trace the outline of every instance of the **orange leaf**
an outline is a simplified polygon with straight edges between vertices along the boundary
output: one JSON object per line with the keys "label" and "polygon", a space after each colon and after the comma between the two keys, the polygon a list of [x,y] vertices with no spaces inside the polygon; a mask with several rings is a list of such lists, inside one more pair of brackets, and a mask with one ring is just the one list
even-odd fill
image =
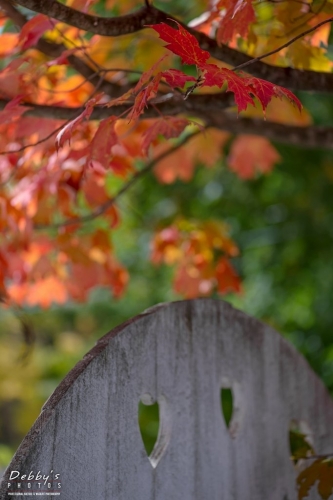
{"label": "orange leaf", "polygon": [[216,268],[216,276],[218,288],[218,292],[222,294],[230,292],[234,292],[239,293],[241,290],[240,279],[231,265],[229,261],[226,257],[222,257],[219,261]]}
{"label": "orange leaf", "polygon": [[14,33],[1,33],[0,58],[1,57],[6,57],[11,54],[17,49],[18,41],[18,34]]}
{"label": "orange leaf", "polygon": [[184,296],[185,298],[190,299],[198,297],[198,296],[207,295],[212,292],[213,287],[213,283],[212,279],[202,279],[199,272],[198,273],[194,267],[187,267],[186,265],[182,265],[178,267],[174,281],[174,287],[176,292]]}
{"label": "orange leaf", "polygon": [[[154,170],[154,172],[159,182],[169,184],[173,182],[178,178],[186,183],[192,178],[195,165],[193,152],[187,145],[176,152],[173,153],[158,162]],[[157,156],[170,148],[170,147],[166,142],[158,145],[154,148],[154,157]]]}
{"label": "orange leaf", "polygon": [[318,491],[323,500],[328,500],[333,492],[333,459],[317,459],[308,467],[300,473],[297,479],[298,487],[298,499],[301,500],[308,495],[310,490],[315,483],[319,480]]}
{"label": "orange leaf", "polygon": [[174,286],[175,290],[188,298],[193,298],[198,296],[210,294],[217,285],[218,293],[240,292],[240,281],[226,255],[237,255],[238,249],[229,236],[227,226],[217,221],[195,222],[182,219],[177,221],[172,225],[156,233],[151,243],[151,259],[156,264],[164,263],[168,265],[177,264]]}
{"label": "orange leaf", "polygon": [[21,305],[26,304],[31,306],[38,305],[44,308],[48,308],[53,303],[58,303],[60,304],[65,303],[68,297],[65,284],[56,276],[49,276],[33,283],[15,284],[9,285],[8,289],[8,293],[11,300]]}
{"label": "orange leaf", "polygon": [[272,170],[274,164],[281,160],[280,156],[274,147],[266,138],[253,135],[240,135],[233,141],[227,162],[230,169],[237,173],[238,176],[243,179],[249,179],[254,177],[257,169],[263,173],[267,173]]}

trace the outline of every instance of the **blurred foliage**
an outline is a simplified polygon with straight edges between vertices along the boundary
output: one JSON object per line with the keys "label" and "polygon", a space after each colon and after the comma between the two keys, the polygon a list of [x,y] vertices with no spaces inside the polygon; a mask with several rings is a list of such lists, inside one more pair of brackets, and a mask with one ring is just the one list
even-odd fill
{"label": "blurred foliage", "polygon": [[[153,176],[142,180],[120,203],[123,224],[115,233],[113,238],[119,259],[130,269],[131,278],[127,292],[121,300],[113,300],[106,289],[94,290],[88,303],[83,305],[68,304],[64,307],[49,310],[1,311],[0,322],[0,467],[8,463],[11,454],[38,415],[42,405],[60,381],[97,339],[116,325],[159,302],[179,299],[170,287],[172,269],[165,267],[155,268],[149,261],[149,240],[158,221],[163,220],[166,224],[177,214],[204,220],[208,215],[228,221],[233,237],[240,247],[241,255],[237,263],[244,285],[244,293],[240,296],[226,298],[237,307],[271,325],[279,331],[302,352],[333,394],[333,346],[332,339],[333,317],[332,299],[333,281],[332,250],[333,230],[333,154],[324,151],[304,150],[277,145],[284,160],[272,174],[247,182],[241,181],[221,163],[210,169],[199,167],[192,183],[177,182],[172,185],[159,185]],[[23,339],[22,320],[28,318],[37,341],[30,352]]]}

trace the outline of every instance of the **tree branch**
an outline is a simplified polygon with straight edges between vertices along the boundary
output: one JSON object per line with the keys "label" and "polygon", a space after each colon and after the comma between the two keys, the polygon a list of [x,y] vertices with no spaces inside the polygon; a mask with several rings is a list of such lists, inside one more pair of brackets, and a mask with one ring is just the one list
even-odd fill
{"label": "tree branch", "polygon": [[57,20],[86,31],[101,35],[114,37],[132,33],[142,30],[148,25],[164,21],[168,17],[165,13],[147,4],[133,13],[121,16],[110,18],[91,15],[79,11],[60,3],[56,0],[19,0],[16,3],[33,11],[41,13]]}
{"label": "tree branch", "polygon": [[[292,126],[254,118],[240,117],[226,109],[234,104],[231,93],[218,93],[220,94],[195,95],[186,101],[179,95],[175,94],[168,100],[158,103],[158,99],[147,107],[141,119],[150,118],[157,118],[162,115],[174,115],[183,114],[201,118],[207,125],[236,134],[245,134],[260,135],[277,142],[311,148],[320,147],[328,150],[333,149],[333,127],[311,126]],[[51,118],[61,120],[73,120],[82,112],[82,108],[73,108],[22,103],[30,108],[23,116],[33,116],[43,118]],[[100,120],[112,116],[120,116],[130,109],[132,103],[109,107],[95,107],[89,120]],[[4,108],[8,101],[0,99],[0,109]]]}
{"label": "tree branch", "polygon": [[[174,27],[175,18],[151,5],[146,5],[132,14],[111,18],[94,16],[77,11],[54,0],[16,0],[18,4],[34,11],[44,14],[81,29],[105,36],[119,36],[136,32],[142,30],[148,25],[163,22]],[[232,66],[248,65],[248,72],[257,77],[265,79],[271,82],[288,88],[292,90],[299,90],[323,92],[333,92],[333,73],[327,73],[294,69],[289,67],[283,68],[270,65],[257,60],[253,62],[253,58],[225,45],[219,46],[216,41],[206,35],[191,28],[177,20],[183,26],[196,37],[202,49],[207,50],[214,57]]]}
{"label": "tree branch", "polygon": [[[232,94],[223,92],[218,94],[196,95],[191,96],[191,99],[184,100],[181,94],[168,94],[160,98],[152,99],[150,107],[149,105],[141,119],[161,116],[156,110],[157,105],[160,113],[172,115],[184,113],[190,114],[194,114],[208,110],[215,111],[222,110],[234,105],[234,100]],[[34,116],[34,117],[55,119],[60,120],[71,120],[77,117],[82,111],[82,107],[69,107],[46,105],[41,105],[28,102],[24,102],[20,105],[30,108],[22,115],[25,117]],[[129,111],[134,102],[130,102],[108,108],[99,106],[95,107],[90,117],[90,120],[99,120],[110,117],[111,115],[118,116],[122,115],[127,111]],[[8,101],[0,98],[0,110],[4,108],[8,103]]]}
{"label": "tree branch", "polygon": [[278,123],[265,121],[261,119],[242,117],[238,117],[230,113],[221,111],[220,113],[207,113],[201,117],[205,118],[207,126],[211,126],[237,134],[243,134],[260,135],[277,142],[300,146],[303,148],[318,148],[333,149],[333,127],[309,126],[304,127],[287,125]]}
{"label": "tree branch", "polygon": [[[126,87],[118,85],[101,78],[100,74],[93,69],[80,58],[74,55],[69,55],[67,58],[72,67],[88,81],[93,85],[98,86],[99,90],[104,92],[111,97],[115,98],[121,95],[126,91]],[[66,49],[64,45],[53,42],[50,42],[41,38],[34,47],[47,56],[54,58],[60,57]],[[6,14],[16,25],[20,29],[26,24],[27,20],[25,16],[19,11],[7,0],[0,0],[0,7]]]}

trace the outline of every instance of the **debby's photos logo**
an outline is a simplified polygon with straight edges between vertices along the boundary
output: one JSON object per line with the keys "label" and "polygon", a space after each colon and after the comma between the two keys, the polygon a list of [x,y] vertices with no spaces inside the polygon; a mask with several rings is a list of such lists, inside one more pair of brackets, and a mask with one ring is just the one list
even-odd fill
{"label": "debby's photos logo", "polygon": [[52,470],[47,474],[41,472],[40,470],[35,473],[32,469],[28,474],[20,471],[12,470],[9,474],[7,486],[7,494],[13,496],[36,496],[47,495],[60,496],[61,485],[60,474],[56,473]]}

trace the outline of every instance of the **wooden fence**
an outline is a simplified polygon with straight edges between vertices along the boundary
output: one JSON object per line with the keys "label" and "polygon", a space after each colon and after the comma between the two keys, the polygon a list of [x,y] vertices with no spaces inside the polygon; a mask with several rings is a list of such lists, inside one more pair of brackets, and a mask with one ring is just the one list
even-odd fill
{"label": "wooden fence", "polygon": [[[296,481],[297,471],[290,457],[289,432],[291,425],[295,423],[306,430],[315,450],[320,454],[333,453],[333,403],[323,385],[300,354],[271,328],[236,310],[226,303],[209,299],[199,299],[156,306],[110,332],[70,372],[45,404],[39,417],[19,448],[6,472],[0,487],[0,499],[15,498],[15,493],[65,500],[292,500],[297,498]],[[140,400],[146,403],[158,402],[160,413],[159,433],[153,452],[147,456],[138,424],[138,404]],[[233,414],[228,428],[221,409],[220,393],[222,387],[229,387],[233,395]],[[316,488],[312,487],[308,499],[320,498]]]}

